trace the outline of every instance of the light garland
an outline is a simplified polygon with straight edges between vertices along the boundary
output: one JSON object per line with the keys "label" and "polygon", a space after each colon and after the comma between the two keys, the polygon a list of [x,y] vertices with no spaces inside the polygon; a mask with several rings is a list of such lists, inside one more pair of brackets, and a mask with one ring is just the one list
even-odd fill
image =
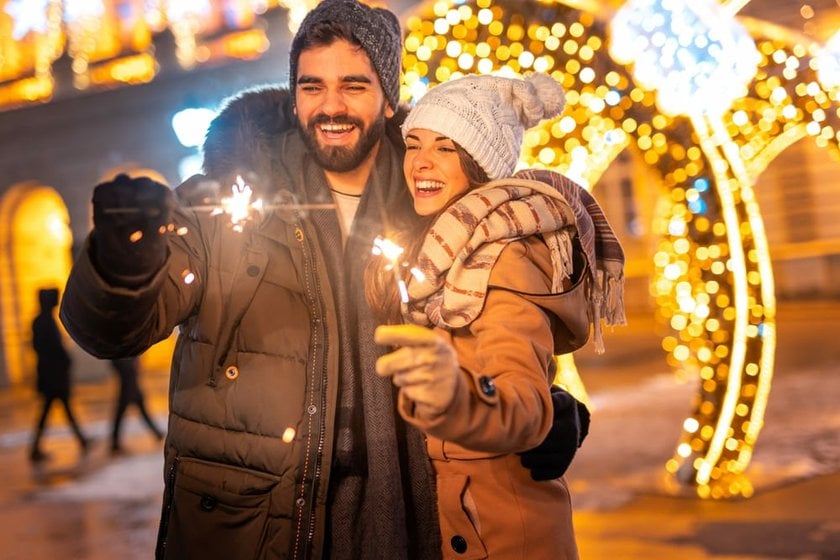
{"label": "light garland", "polygon": [[256,59],[266,52],[269,46],[265,30],[256,23],[256,15],[283,5],[304,15],[318,0],[244,0],[221,2],[217,0],[147,0],[140,5],[131,4],[118,11],[115,0],[9,0],[0,10],[0,30],[8,24],[11,34],[0,39],[0,110],[37,101],[48,101],[54,93],[52,65],[66,47],[72,62],[73,84],[76,89],[148,82],[155,78],[157,65],[152,48],[152,35],[169,28],[175,37],[177,62],[186,70],[215,59]]}
{"label": "light garland", "polygon": [[837,31],[827,42],[825,46],[820,49],[814,61],[820,82],[825,89],[830,90],[836,90],[840,89],[840,31]]}

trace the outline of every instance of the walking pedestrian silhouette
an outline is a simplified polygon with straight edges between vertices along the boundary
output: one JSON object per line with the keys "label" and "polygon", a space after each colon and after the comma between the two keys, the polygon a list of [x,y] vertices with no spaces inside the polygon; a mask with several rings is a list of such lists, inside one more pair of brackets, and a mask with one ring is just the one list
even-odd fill
{"label": "walking pedestrian silhouette", "polygon": [[54,310],[58,306],[59,292],[56,288],[39,289],[40,312],[35,318],[32,325],[32,345],[37,357],[37,389],[43,398],[43,407],[36,425],[30,453],[31,462],[41,462],[49,457],[41,448],[41,440],[45,429],[47,417],[53,402],[57,400],[62,404],[69,423],[78,441],[83,454],[87,452],[90,443],[83,434],[74,416],[69,403],[71,392],[71,372],[72,360],[63,342],[56,320]]}
{"label": "walking pedestrian silhouette", "polygon": [[157,440],[161,440],[163,435],[150,416],[145,406],[145,400],[138,381],[139,357],[128,357],[124,358],[111,360],[112,368],[119,378],[119,392],[112,427],[111,453],[120,455],[124,450],[121,444],[121,426],[123,417],[129,405],[135,405],[147,426]]}

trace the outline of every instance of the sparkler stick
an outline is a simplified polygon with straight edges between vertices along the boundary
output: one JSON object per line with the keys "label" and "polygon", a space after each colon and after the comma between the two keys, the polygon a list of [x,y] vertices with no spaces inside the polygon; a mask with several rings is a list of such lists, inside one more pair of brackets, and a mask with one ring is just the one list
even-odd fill
{"label": "sparkler stick", "polygon": [[127,207],[113,207],[111,208],[105,208],[103,212],[106,214],[130,214],[145,213],[149,217],[157,217],[161,212],[159,209],[155,208]]}
{"label": "sparkler stick", "polygon": [[[310,204],[282,203],[265,205],[261,199],[251,200],[254,192],[239,174],[231,188],[231,196],[222,198],[219,205],[201,205],[188,207],[193,211],[207,211],[212,215],[229,214],[233,231],[242,232],[246,223],[253,218],[254,214],[267,209],[277,209],[290,211],[297,210],[322,210],[335,209],[335,204]],[[114,207],[104,209],[104,214],[143,214],[148,218],[155,218],[160,216],[163,210],[159,208],[149,207]],[[171,224],[161,225],[158,231],[161,235],[171,233],[181,236],[188,234],[188,227]],[[184,284],[189,285],[196,281],[196,276],[190,269],[185,269],[180,273]],[[130,233],[129,240],[133,243],[139,242],[144,236],[142,229]],[[403,283],[401,291],[406,291]]]}
{"label": "sparkler stick", "polygon": [[[281,203],[277,204],[263,204],[261,209],[268,210],[274,209],[297,210],[320,210],[335,209],[335,204],[329,203]],[[147,212],[150,217],[154,217],[160,214],[160,210],[135,207],[120,207],[116,208],[108,208],[104,209],[104,214],[130,214],[134,213]],[[195,211],[205,211],[209,212],[224,213],[224,210],[220,211],[220,207],[211,205],[190,205],[189,209]]]}
{"label": "sparkler stick", "polygon": [[[219,205],[198,205],[188,207],[193,211],[202,212],[206,211],[212,215],[229,214],[233,230],[241,233],[245,223],[252,219],[255,213],[260,213],[265,210],[285,210],[289,211],[304,210],[328,210],[335,209],[335,204],[329,203],[308,204],[288,203],[266,204],[259,198],[252,201],[253,191],[240,175],[236,175],[236,181],[231,187],[231,196],[222,198]],[[129,207],[104,208],[104,214],[137,214],[142,213],[151,218],[159,216],[162,210],[156,208]]]}
{"label": "sparkler stick", "polygon": [[408,297],[407,288],[404,281],[399,274],[400,262],[400,257],[404,252],[403,248],[389,239],[378,236],[374,239],[372,253],[375,255],[383,255],[388,262],[385,268],[386,271],[392,271],[397,284],[400,300],[404,303],[408,303]]}
{"label": "sparkler stick", "polygon": [[[387,259],[389,263],[385,266],[386,271],[392,271],[396,282],[401,303],[407,304],[409,301],[407,286],[405,281],[400,274],[400,269],[408,266],[408,264],[400,258],[404,252],[403,248],[391,240],[377,235],[372,250],[373,255],[381,255]],[[421,281],[425,279],[425,275],[415,267],[411,267],[410,272],[417,280]]]}

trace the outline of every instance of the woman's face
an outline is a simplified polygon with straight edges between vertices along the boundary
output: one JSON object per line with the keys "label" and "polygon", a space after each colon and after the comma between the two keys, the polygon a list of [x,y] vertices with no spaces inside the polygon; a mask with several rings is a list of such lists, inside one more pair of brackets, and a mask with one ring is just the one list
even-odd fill
{"label": "woman's face", "polygon": [[469,181],[462,167],[454,142],[448,138],[437,133],[426,129],[413,129],[406,135],[406,153],[404,161],[404,173],[409,190],[414,200],[414,208],[418,215],[425,216],[436,214],[446,207],[449,203],[469,189]]}

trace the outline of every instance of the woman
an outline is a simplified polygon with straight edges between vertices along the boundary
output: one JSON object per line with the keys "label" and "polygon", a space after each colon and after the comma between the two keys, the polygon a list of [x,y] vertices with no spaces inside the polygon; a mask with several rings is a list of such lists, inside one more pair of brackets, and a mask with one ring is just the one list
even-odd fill
{"label": "woman", "polygon": [[[600,321],[593,309],[601,306],[601,292],[593,281],[595,270],[587,257],[594,249],[583,246],[577,223],[588,215],[578,199],[541,182],[511,176],[520,153],[524,129],[562,113],[565,99],[561,86],[548,76],[537,73],[522,80],[488,76],[469,76],[439,85],[428,92],[411,111],[402,128],[407,150],[403,168],[416,212],[431,219],[424,234],[406,233],[419,241],[406,252],[416,274],[407,277],[401,315],[410,324],[379,326],[376,342],[401,347],[377,361],[377,374],[390,377],[399,390],[399,411],[404,418],[427,433],[427,449],[436,472],[439,513],[445,558],[577,558],[570,499],[565,479],[534,481],[515,454],[540,443],[551,426],[550,386],[557,370],[552,356],[579,348],[588,338],[591,325]],[[396,293],[393,275],[370,276],[369,293],[371,301],[383,301],[382,291]],[[570,182],[562,182],[568,194],[580,190]],[[386,314],[395,305],[382,305]]]}

